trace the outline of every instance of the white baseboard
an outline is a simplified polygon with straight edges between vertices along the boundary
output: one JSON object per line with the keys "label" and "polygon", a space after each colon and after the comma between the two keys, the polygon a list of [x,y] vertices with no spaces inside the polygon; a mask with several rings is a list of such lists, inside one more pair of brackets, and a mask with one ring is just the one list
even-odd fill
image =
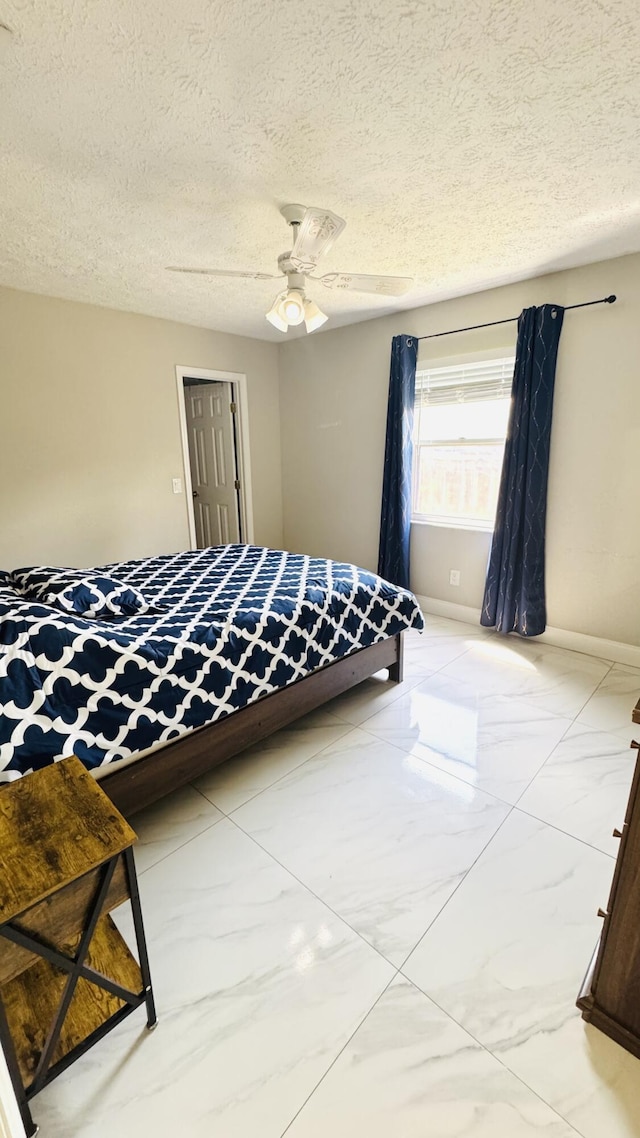
{"label": "white baseboard", "polygon": [[471,624],[479,624],[480,620],[481,610],[451,602],[420,595],[415,595],[423,611],[432,615],[444,617],[465,622]]}
{"label": "white baseboard", "polygon": [[[640,668],[640,646],[624,643],[580,633],[547,626],[545,632],[534,639],[540,642],[634,667]],[[471,624],[480,624],[480,609],[424,596],[416,596],[425,613],[461,621]]]}

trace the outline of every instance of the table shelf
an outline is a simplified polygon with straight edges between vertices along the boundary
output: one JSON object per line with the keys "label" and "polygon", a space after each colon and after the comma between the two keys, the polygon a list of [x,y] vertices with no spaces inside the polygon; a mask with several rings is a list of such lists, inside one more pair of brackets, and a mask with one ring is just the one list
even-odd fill
{"label": "table shelf", "polygon": [[[47,1027],[54,1019],[67,979],[66,975],[47,960],[39,958],[33,966],[23,971],[0,990],[23,1084],[28,1093],[46,1042]],[[53,1067],[126,1006],[123,1000],[85,979],[80,977],[63,1024],[57,1046],[52,1057]],[[110,917],[108,913],[100,918],[85,961],[89,966],[133,992],[139,993],[142,987],[141,968]]]}

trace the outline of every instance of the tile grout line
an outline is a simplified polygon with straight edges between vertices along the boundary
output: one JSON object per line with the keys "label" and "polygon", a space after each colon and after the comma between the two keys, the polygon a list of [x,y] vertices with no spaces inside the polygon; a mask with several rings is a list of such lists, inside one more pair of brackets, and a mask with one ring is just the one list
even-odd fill
{"label": "tile grout line", "polygon": [[[351,727],[360,727],[369,719],[385,710],[399,700],[407,695],[417,687],[425,680],[429,679],[434,673],[421,673],[418,677],[414,674],[402,682],[406,683],[408,679],[415,680],[405,691],[399,691],[389,699],[385,701],[384,705],[369,715],[363,720],[356,723],[351,723]],[[358,684],[356,686],[350,691],[357,691]],[[398,687],[403,686],[400,683]]]}
{"label": "tile grout line", "polygon": [[[420,674],[420,679],[408,690],[399,694],[395,699],[388,701],[385,707],[374,712],[358,725],[364,727],[364,724],[393,704],[397,699],[402,698],[407,695],[417,687],[443,672],[451,664],[456,662],[473,649],[468,645],[457,655],[440,666],[439,668],[426,671]],[[451,677],[445,676],[459,683],[465,683],[455,677]],[[411,665],[407,665],[408,671]],[[557,716],[559,719],[563,716]]]}
{"label": "tile grout line", "polygon": [[[405,755],[421,762],[435,770],[459,781],[467,787],[471,786],[475,791],[485,794],[511,809],[517,808],[520,812],[581,843],[588,847],[609,857],[615,858],[615,854],[610,854],[582,838],[552,823],[533,814],[519,806],[520,801],[551,759],[556,750],[565,739],[566,735],[578,722],[578,717],[608,677],[615,666],[615,662],[611,662],[607,671],[596,687],[585,700],[573,717],[555,712],[547,711],[548,716],[557,719],[572,719],[558,741],[533,775],[514,803],[509,802],[493,792],[477,786],[450,771],[438,766],[422,756],[407,750],[393,741],[376,734],[371,727],[367,728],[366,724],[376,716],[377,712],[362,722],[361,727],[380,741],[393,746]],[[468,649],[458,657],[444,665],[436,672],[431,673],[426,679],[438,674],[465,654]],[[529,704],[527,700],[515,695],[516,700],[536,710],[535,705]],[[446,674],[453,682],[462,684],[467,682]],[[509,698],[509,693],[505,693],[504,698]],[[590,730],[599,730],[597,727]],[[569,652],[574,650],[563,650]]]}
{"label": "tile grout line", "polygon": [[[418,682],[421,683],[443,673],[446,679],[457,684],[472,686],[470,681],[461,678],[446,671],[448,667],[457,662],[465,655],[472,652],[474,645],[466,647],[461,653],[438,668],[424,674],[423,680]],[[528,707],[533,711],[539,712],[540,708],[536,703],[529,703],[526,695],[521,695],[516,692],[507,692],[497,693],[487,690],[488,691],[475,693],[486,698],[499,696],[508,699],[512,698]],[[599,689],[601,685],[608,677],[616,664],[605,659],[597,658],[608,666],[606,673],[576,712],[573,718],[574,723],[586,705]],[[571,719],[572,715],[543,708],[550,717],[562,719]],[[585,655],[569,649],[560,650],[571,655]],[[521,642],[528,643],[524,638],[517,638]],[[587,660],[597,659],[587,655]],[[373,718],[376,712],[367,718]],[[487,638],[478,638],[482,640]]]}
{"label": "tile grout line", "polygon": [[[525,815],[587,847],[614,860],[617,855],[608,853],[577,835],[537,815],[530,812],[519,805],[522,797],[540,774],[568,732],[576,724],[572,721],[550,754],[542,763],[516,801],[512,803],[487,790],[467,781],[450,771],[438,766],[422,756],[403,749],[398,744],[374,734],[371,729],[362,728],[366,733],[371,735],[375,741],[394,747],[406,757],[423,764],[439,774],[449,778],[455,779],[467,788],[471,788],[474,792],[485,796],[508,808],[509,814],[515,810],[519,813]],[[507,820],[508,814],[503,821]]]}
{"label": "tile grout line", "polygon": [[576,724],[576,718],[574,717],[558,741],[554,746],[551,751],[538,770],[529,781],[514,804],[514,806],[518,806],[522,798],[527,792],[535,780],[540,774],[551,759],[560,745],[565,739],[567,734]]}
{"label": "tile grout line", "polygon": [[[215,827],[224,818],[228,817],[220,810],[222,817],[216,819],[197,833],[192,835],[173,849],[151,864],[140,870],[136,867],[138,877],[141,877],[150,870],[161,864],[176,853],[184,848],[197,838]],[[135,859],[135,844],[134,846],[134,861]],[[210,802],[209,805],[215,805]],[[185,784],[190,786],[192,784]]]}
{"label": "tile grout line", "polygon": [[[189,786],[194,790],[210,805],[213,805],[215,808],[220,810],[220,808],[217,804],[212,802],[204,793],[203,791],[192,782],[185,784]],[[226,815],[224,811],[220,811],[222,813]]]}
{"label": "tile grout line", "polygon": [[371,1014],[379,1002],[400,973],[400,969],[397,969],[387,983],[374,1002],[364,1015],[335,1056],[323,1074],[304,1100],[285,1128],[281,1133],[280,1138],[284,1138],[284,1136],[299,1116],[337,1062],[340,1057]]}
{"label": "tile grout line", "polygon": [[[540,766],[532,776],[526,785],[524,790],[519,794],[515,802],[511,802],[490,790],[485,790],[483,786],[477,786],[474,782],[469,782],[464,778],[443,767],[438,767],[435,763],[412,751],[407,751],[398,743],[394,743],[392,739],[387,739],[382,735],[376,735],[375,730],[363,723],[361,729],[380,743],[385,743],[405,756],[423,764],[441,775],[450,778],[454,778],[464,786],[469,787],[477,794],[484,794],[487,798],[491,798],[510,809],[518,809],[523,814],[530,814],[530,817],[535,818],[562,834],[567,834],[568,838],[574,838],[578,842],[582,842],[586,846],[590,846],[591,842],[585,842],[583,838],[577,838],[577,836],[542,818],[538,818],[538,815],[532,814],[518,805],[519,801],[539,776],[552,755],[564,740],[566,735],[575,725],[575,720],[572,719],[565,731],[546,758],[542,761]],[[567,719],[569,716],[552,716],[558,719]],[[599,849],[596,845],[591,849]]]}
{"label": "tile grout line", "polygon": [[[354,730],[358,729],[355,725],[349,724],[344,721],[340,721],[340,725],[346,728],[343,734],[333,741],[325,745],[292,768],[279,776],[266,786],[259,789],[248,798],[232,808],[228,813],[223,812],[228,819],[231,815],[275,786],[289,775],[299,770],[310,761],[316,758],[324,751],[336,745]],[[210,805],[221,809],[216,802],[209,798],[193,784],[189,784],[199,791]],[[242,755],[240,751],[237,756],[233,756],[228,760],[224,760],[230,762]],[[219,765],[224,766],[224,763]]]}
{"label": "tile grout line", "polygon": [[582,838],[539,816],[530,812],[519,805],[521,799],[531,785],[541,773],[557,748],[564,739],[567,732],[576,724],[572,721],[550,754],[542,763],[516,801],[512,803],[487,790],[467,781],[450,771],[438,766],[422,756],[405,750],[395,743],[374,734],[371,729],[361,728],[377,742],[392,746],[406,757],[424,765],[440,775],[457,780],[466,788],[471,788],[476,794],[483,795],[508,808],[508,813],[500,826],[514,810],[533,819],[563,835],[595,851],[615,860],[617,854],[610,854]]}
{"label": "tile grout line", "polygon": [[607,671],[597,685],[593,692],[586,699],[579,709],[574,718],[574,724],[578,717],[584,710],[584,709],[600,688],[606,679],[608,678],[615,666],[615,661],[610,663],[610,665]]}
{"label": "tile grout line", "polygon": [[533,815],[513,804],[504,818],[462,877],[460,881],[431,921],[420,938],[399,966],[399,972],[405,967],[410,957],[416,950],[441,916],[476,865],[479,860],[487,850],[514,812],[529,817],[537,822],[542,826],[551,829],[601,855],[615,862],[615,857],[593,846],[572,834],[562,830],[548,822]]}
{"label": "tile grout line", "polygon": [[[601,853],[615,861],[617,854],[610,854],[582,838],[544,819],[520,806],[520,802],[529,789],[551,760],[559,746],[564,742],[569,731],[576,726],[581,726],[578,722],[578,717],[606,680],[615,666],[615,661],[594,690],[588,697],[578,711],[554,748],[519,796],[514,806],[522,813],[583,844],[589,848]],[[588,730],[598,731],[598,728],[592,728],[585,724]]]}
{"label": "tile grout line", "polygon": [[574,834],[556,825],[529,812],[518,805],[514,805],[513,809],[522,815],[528,817],[542,825],[582,845],[588,849],[610,859],[615,862],[617,854],[611,854]]}
{"label": "tile grout line", "polygon": [[[609,674],[614,665],[612,664],[608,671],[594,690],[588,697],[572,719],[569,725],[541,766],[535,774],[529,781],[514,804],[514,807],[519,809],[523,813],[548,825],[562,833],[567,833],[569,837],[576,837],[543,819],[538,819],[536,815],[531,814],[523,808],[519,806],[521,800],[552,758],[561,743],[565,740],[566,736],[571,729],[576,726],[578,717],[584,709],[589,701],[593,697]],[[590,845],[592,843],[584,842],[584,844],[594,849],[599,848]],[[575,838],[579,841],[583,841],[583,839]]]}
{"label": "tile grout line", "polygon": [[[568,733],[576,724],[576,720],[572,720],[569,724],[560,738],[554,745],[550,753],[542,762],[519,795],[515,802],[510,802],[499,795],[478,785],[447,769],[439,766],[423,756],[403,747],[398,743],[381,735],[376,734],[374,728],[366,726],[367,720],[363,723],[361,729],[372,736],[376,741],[392,746],[407,757],[424,764],[441,774],[454,779],[476,792],[487,796],[508,807],[518,807],[524,813],[530,813],[519,806],[520,800],[543,770]],[[543,819],[539,819],[554,828],[575,838],[579,841],[585,841],[578,837]],[[549,713],[555,719],[569,718],[566,716],[559,716]],[[594,732],[599,730],[585,725],[587,729]],[[529,815],[534,818],[538,815]],[[438,755],[443,753],[435,751]],[[591,845],[586,841],[584,844]]]}
{"label": "tile grout line", "polygon": [[377,742],[393,747],[406,757],[425,765],[442,776],[454,779],[467,789],[471,789],[475,793],[491,798],[502,805],[511,809],[517,804],[509,802],[495,794],[464,779],[460,776],[430,761],[421,755],[417,755],[412,751],[407,751],[398,744],[381,736],[376,735],[372,729],[363,726],[363,730]]}
{"label": "tile grout line", "polygon": [[417,949],[458,891],[479,860],[494,840],[516,808],[512,805],[505,817],[469,866],[452,892],[447,898],[437,913],[432,919],[416,943],[399,966],[399,972],[406,966],[407,962],[411,956]]}
{"label": "tile grout line", "polygon": [[368,948],[373,951],[390,967],[397,971],[402,965],[396,965],[391,961],[357,929],[353,927],[347,919],[339,913],[324,899],[273,854],[262,845],[252,834],[247,831],[231,816],[227,816],[227,820],[238,829],[240,833],[251,841],[273,862],[277,865],[330,912],[356,936]]}
{"label": "tile grout line", "polygon": [[415,988],[418,992],[435,1005],[438,1009],[458,1026],[486,1053],[494,1059],[514,1078],[529,1090],[538,1100],[546,1105],[556,1116],[567,1124],[575,1134],[580,1135],[580,1138],[584,1138],[583,1132],[578,1130],[563,1114],[519,1075],[508,1066],[497,1053],[487,1046],[467,1027],[441,1005],[436,999],[402,971],[403,965],[398,969],[398,974]]}

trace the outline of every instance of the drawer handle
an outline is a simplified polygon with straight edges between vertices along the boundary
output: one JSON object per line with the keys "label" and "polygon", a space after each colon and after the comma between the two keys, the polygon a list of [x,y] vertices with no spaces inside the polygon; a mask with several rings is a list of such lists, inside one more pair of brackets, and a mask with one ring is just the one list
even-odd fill
{"label": "drawer handle", "polygon": [[614,828],[612,836],[615,838],[621,838],[622,836],[622,832],[618,828]]}
{"label": "drawer handle", "polygon": [[606,918],[609,914],[603,910],[601,909],[603,908],[598,908],[597,912],[597,916],[602,918]]}

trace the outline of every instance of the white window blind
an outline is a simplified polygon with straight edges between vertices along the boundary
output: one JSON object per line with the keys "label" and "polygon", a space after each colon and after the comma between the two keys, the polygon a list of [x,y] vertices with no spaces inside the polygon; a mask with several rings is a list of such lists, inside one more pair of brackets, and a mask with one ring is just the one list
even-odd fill
{"label": "white window blind", "polygon": [[514,367],[514,356],[417,370],[414,427],[414,482],[413,511],[415,519],[476,528],[490,528],[493,522],[506,432]]}
{"label": "white window blind", "polygon": [[509,398],[513,379],[514,357],[506,357],[482,362],[417,371],[416,377],[416,409],[446,403],[461,403]]}

